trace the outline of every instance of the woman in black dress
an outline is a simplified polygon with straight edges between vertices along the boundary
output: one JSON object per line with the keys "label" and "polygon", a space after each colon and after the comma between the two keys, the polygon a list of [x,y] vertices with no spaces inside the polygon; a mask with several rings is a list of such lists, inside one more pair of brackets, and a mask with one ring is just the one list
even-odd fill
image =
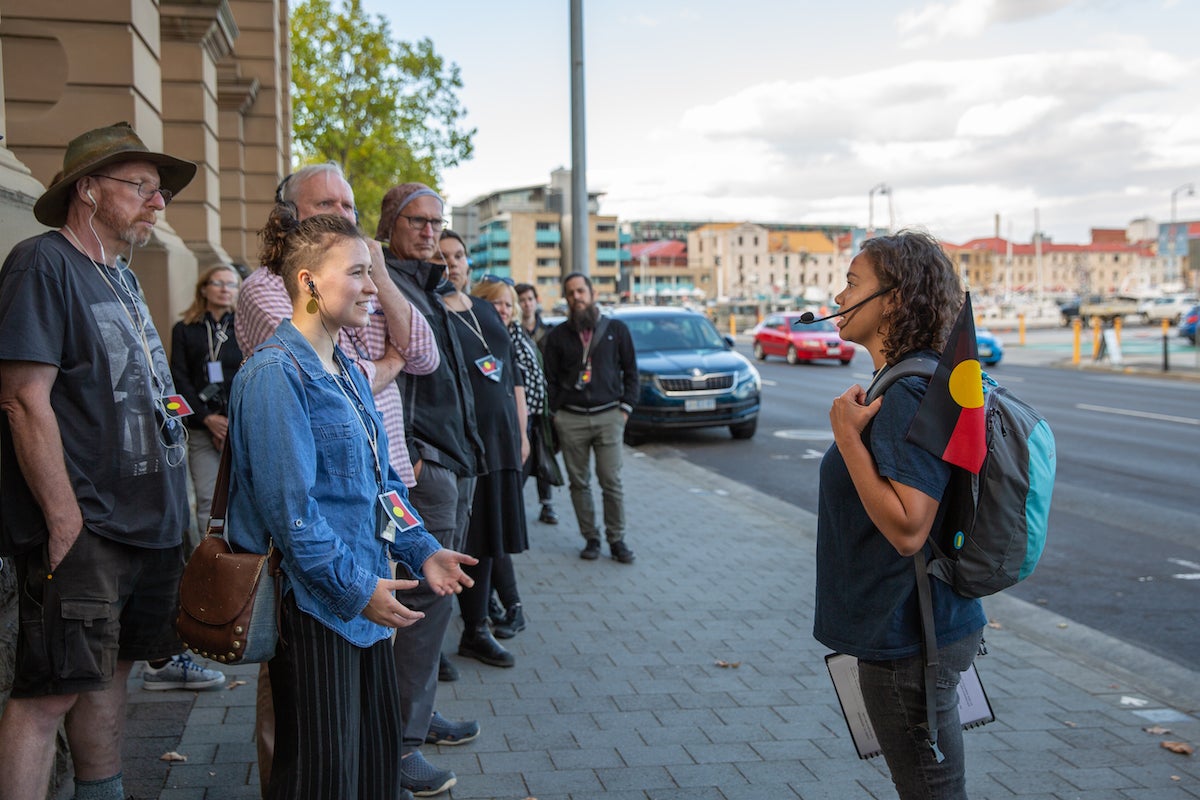
{"label": "woman in black dress", "polygon": [[524,551],[528,547],[521,472],[529,447],[526,431],[526,412],[523,381],[517,366],[512,340],[492,304],[474,299],[468,293],[468,266],[464,242],[453,230],[443,231],[440,244],[447,267],[447,291],[442,298],[451,316],[471,380],[474,395],[477,427],[484,444],[487,473],[478,477],[464,551],[480,560],[478,564],[466,569],[476,583],[459,596],[464,629],[458,653],[494,666],[510,667],[515,664],[514,656],[497,642],[489,628],[488,601],[491,594],[492,559]]}

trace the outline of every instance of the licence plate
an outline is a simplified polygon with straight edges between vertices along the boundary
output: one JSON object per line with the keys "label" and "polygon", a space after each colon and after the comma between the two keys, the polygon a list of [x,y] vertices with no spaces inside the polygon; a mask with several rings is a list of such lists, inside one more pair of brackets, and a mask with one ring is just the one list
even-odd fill
{"label": "licence plate", "polygon": [[715,398],[703,398],[701,399],[691,399],[685,400],[685,411],[690,412],[711,411],[716,409],[716,402]]}
{"label": "licence plate", "polygon": [[992,354],[992,348],[984,346],[978,348],[978,354],[983,357],[990,357]]}

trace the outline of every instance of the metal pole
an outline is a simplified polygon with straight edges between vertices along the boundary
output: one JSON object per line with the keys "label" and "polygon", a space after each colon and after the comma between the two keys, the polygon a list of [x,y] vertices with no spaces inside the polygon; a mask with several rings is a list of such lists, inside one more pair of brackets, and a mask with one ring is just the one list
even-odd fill
{"label": "metal pole", "polygon": [[590,265],[588,235],[590,227],[586,164],[583,27],[583,15],[582,0],[571,0],[570,11],[572,164],[571,190],[572,238],[572,270],[590,276]]}
{"label": "metal pole", "polygon": [[1177,196],[1184,191],[1189,197],[1195,194],[1193,183],[1188,183],[1174,189],[1171,194],[1171,211],[1169,233],[1170,240],[1169,253],[1169,260],[1167,282],[1175,281],[1178,271],[1178,265],[1176,252],[1177,248],[1177,231],[1176,218]]}

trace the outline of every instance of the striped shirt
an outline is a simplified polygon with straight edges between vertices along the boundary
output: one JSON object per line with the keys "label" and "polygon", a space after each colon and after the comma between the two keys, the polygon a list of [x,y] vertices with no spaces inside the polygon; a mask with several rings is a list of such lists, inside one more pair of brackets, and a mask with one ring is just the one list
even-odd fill
{"label": "striped shirt", "polygon": [[[244,354],[248,356],[272,335],[282,319],[291,317],[293,308],[282,279],[265,267],[259,267],[243,282],[239,295],[234,321],[237,340]],[[383,419],[389,443],[389,461],[405,485],[410,488],[416,483],[404,433],[403,403],[396,381],[390,381],[374,395],[376,407]],[[380,312],[372,313],[368,326],[361,329],[342,328],[337,344],[365,376],[369,385],[374,383],[376,371],[375,361],[383,357],[388,337],[386,320]],[[408,348],[399,351],[406,361],[403,371],[415,375],[429,374],[437,368],[440,358],[433,333],[423,315],[413,309]]]}

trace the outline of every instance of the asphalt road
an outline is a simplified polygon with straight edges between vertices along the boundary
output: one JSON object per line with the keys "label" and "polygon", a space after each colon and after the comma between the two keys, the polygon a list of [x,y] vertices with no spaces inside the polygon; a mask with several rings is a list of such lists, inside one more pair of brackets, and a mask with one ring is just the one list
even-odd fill
{"label": "asphalt road", "polygon": [[[1200,661],[1200,464],[1200,383],[1072,370],[1014,362],[1040,360],[1016,355],[990,371],[996,379],[1039,409],[1052,426],[1058,445],[1058,464],[1048,547],[1035,575],[1010,591],[1022,598],[1193,669]],[[673,454],[815,513],[819,458],[832,442],[827,419],[831,399],[855,381],[865,386],[870,377],[871,361],[861,352],[847,368],[831,361],[791,367],[778,358],[758,364],[764,380],[764,405],[755,439],[735,442],[724,429],[678,433],[650,439],[641,449],[649,455]]]}

